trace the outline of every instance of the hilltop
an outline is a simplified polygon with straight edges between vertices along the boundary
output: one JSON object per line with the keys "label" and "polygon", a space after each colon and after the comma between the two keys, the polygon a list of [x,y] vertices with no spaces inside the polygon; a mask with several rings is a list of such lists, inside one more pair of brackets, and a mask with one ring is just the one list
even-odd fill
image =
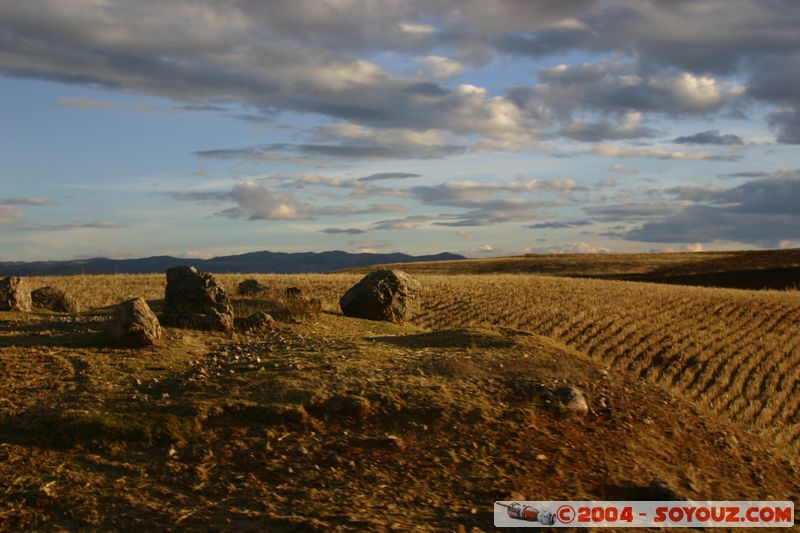
{"label": "hilltop", "polygon": [[[412,265],[390,265],[414,274],[531,274],[562,277],[580,277],[688,285],[712,286],[749,289],[788,289],[800,287],[800,249],[783,249],[722,252],[582,254],[532,254],[518,256],[452,261],[418,262]],[[359,267],[350,270],[364,273],[367,269]]]}
{"label": "hilltop", "polygon": [[135,259],[119,259],[97,258],[61,261],[13,262],[0,262],[0,275],[64,275],[87,274],[129,274],[160,273],[173,266],[182,265],[193,265],[202,271],[216,273],[317,273],[388,263],[398,263],[402,264],[420,261],[460,260],[465,258],[457,254],[443,253],[433,255],[413,256],[401,253],[352,253],[341,251],[288,253],[261,251],[234,255],[214,257],[209,259],[185,258],[166,256],[158,256]]}

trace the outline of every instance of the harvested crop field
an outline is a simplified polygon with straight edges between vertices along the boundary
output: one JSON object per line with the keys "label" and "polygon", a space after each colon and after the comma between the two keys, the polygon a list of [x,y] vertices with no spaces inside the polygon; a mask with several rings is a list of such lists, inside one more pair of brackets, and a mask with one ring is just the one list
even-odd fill
{"label": "harvested crop field", "polygon": [[[800,295],[796,292],[748,291],[516,274],[474,275],[420,275],[419,308],[411,324],[399,325],[342,317],[336,301],[360,274],[297,275],[219,275],[220,283],[233,295],[238,282],[252,276],[270,289],[262,295],[232,298],[237,317],[274,306],[279,294],[292,285],[322,301],[322,312],[281,320],[273,331],[264,334],[212,333],[166,327],[161,345],[139,351],[109,346],[103,333],[113,304],[133,296],[144,296],[159,313],[165,284],[163,275],[30,278],[31,288],[52,285],[76,297],[84,313],[0,313],[2,486],[0,525],[10,529],[223,529],[289,531],[463,531],[492,529],[491,503],[497,499],[648,499],[651,482],[661,479],[682,498],[797,500],[800,493],[798,386]],[[553,392],[568,385],[581,389],[587,397],[590,412],[583,418],[566,417],[555,408]]]}

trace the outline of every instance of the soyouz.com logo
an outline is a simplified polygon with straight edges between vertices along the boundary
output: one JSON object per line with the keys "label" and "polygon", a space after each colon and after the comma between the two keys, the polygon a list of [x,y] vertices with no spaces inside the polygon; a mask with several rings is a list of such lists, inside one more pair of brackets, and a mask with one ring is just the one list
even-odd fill
{"label": "soyouz.com logo", "polygon": [[494,505],[494,526],[499,527],[700,527],[792,527],[794,523],[794,503],[789,501],[497,501]]}

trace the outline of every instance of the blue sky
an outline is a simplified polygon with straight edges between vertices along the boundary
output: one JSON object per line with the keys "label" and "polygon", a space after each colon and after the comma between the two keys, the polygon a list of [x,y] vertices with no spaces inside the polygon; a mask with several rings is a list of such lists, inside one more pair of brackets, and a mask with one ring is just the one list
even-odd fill
{"label": "blue sky", "polygon": [[377,2],[366,0],[275,2],[231,1],[34,0],[0,3],[0,260],[64,259],[95,256],[130,257],[165,254],[202,257],[258,250],[290,251],[331,250],[425,253],[451,251],[473,256],[531,253],[767,248],[800,246],[800,174],[796,148],[800,140],[800,5],[791,1],[634,2],[630,1]]}

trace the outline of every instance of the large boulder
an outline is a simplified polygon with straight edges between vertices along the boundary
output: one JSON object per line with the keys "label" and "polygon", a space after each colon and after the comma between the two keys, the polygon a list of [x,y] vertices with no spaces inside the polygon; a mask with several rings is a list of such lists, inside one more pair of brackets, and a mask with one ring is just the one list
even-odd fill
{"label": "large boulder", "polygon": [[9,311],[16,311],[31,312],[32,306],[31,293],[24,279],[17,277],[7,277],[0,280],[0,310]]}
{"label": "large boulder", "polygon": [[225,291],[212,275],[205,273],[199,273],[194,267],[186,266],[177,266],[167,270],[167,284],[165,294],[163,321],[165,325],[187,328],[210,330],[227,331],[232,329],[234,324],[233,308]]}
{"label": "large boulder", "polygon": [[42,309],[47,309],[52,311],[75,314],[79,312],[79,307],[76,301],[69,296],[64,291],[48,286],[34,290],[31,294],[32,302],[34,307]]}
{"label": "large boulder", "polygon": [[138,348],[150,346],[158,343],[161,337],[161,328],[157,318],[143,298],[133,298],[118,305],[109,330],[109,334],[113,342],[118,345]]}
{"label": "large boulder", "polygon": [[419,288],[419,283],[411,276],[403,271],[382,269],[370,273],[345,293],[340,300],[340,306],[344,315],[353,317],[394,322],[402,322],[408,320],[411,316],[415,301],[415,295]]}
{"label": "large boulder", "polygon": [[268,287],[262,284],[256,279],[248,279],[239,283],[237,289],[239,295],[257,295],[266,292],[268,289]]}

